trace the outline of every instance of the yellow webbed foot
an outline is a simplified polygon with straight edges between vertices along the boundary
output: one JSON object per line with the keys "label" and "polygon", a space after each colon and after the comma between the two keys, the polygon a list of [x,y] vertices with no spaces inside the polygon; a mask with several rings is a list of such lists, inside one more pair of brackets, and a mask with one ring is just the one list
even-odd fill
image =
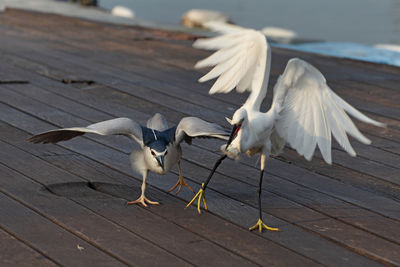
{"label": "yellow webbed foot", "polygon": [[128,205],[137,204],[141,204],[145,207],[149,206],[146,203],[153,205],[158,205],[161,203],[153,201],[152,201],[147,198],[143,195],[141,195],[137,200],[133,201],[129,201],[125,204]]}
{"label": "yellow webbed foot", "polygon": [[270,227],[264,224],[262,220],[260,218],[255,225],[249,228],[250,231],[254,230],[258,228],[259,232],[261,233],[263,229],[265,229],[271,231],[279,231],[279,228],[276,228]]}
{"label": "yellow webbed foot", "polygon": [[201,214],[201,208],[200,210],[201,204],[201,200],[203,200],[204,205],[204,209],[207,210],[207,206],[205,196],[205,189],[203,189],[204,185],[204,183],[202,183],[202,187],[189,203],[187,204],[186,208],[190,206],[195,200],[197,198],[198,198],[198,202],[197,209],[199,214]]}
{"label": "yellow webbed foot", "polygon": [[178,180],[176,184],[171,188],[167,191],[170,192],[172,191],[179,186],[178,191],[177,189],[176,195],[180,192],[183,186],[185,186],[194,193],[194,191],[186,182],[183,178],[184,177],[180,175]]}

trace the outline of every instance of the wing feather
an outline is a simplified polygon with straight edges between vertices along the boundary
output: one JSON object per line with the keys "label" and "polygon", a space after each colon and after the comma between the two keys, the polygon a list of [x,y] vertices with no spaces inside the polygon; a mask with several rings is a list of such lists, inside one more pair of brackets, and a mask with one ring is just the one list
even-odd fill
{"label": "wing feather", "polygon": [[243,92],[247,90],[256,96],[260,96],[262,101],[266,93],[267,86],[263,86],[266,69],[269,65],[268,61],[269,47],[264,36],[261,32],[249,29],[239,28],[230,33],[217,37],[197,40],[192,46],[203,49],[218,50],[210,56],[198,62],[194,67],[199,68],[211,66],[216,66],[198,81],[203,82],[216,78],[218,78],[210,90],[210,93],[227,93],[231,91],[236,87],[238,92]]}
{"label": "wing feather", "polygon": [[186,142],[191,143],[191,140],[196,137],[211,138],[215,138],[224,140],[228,140],[230,133],[223,128],[217,124],[207,122],[199,118],[195,117],[184,117],[179,123],[177,127],[175,136],[176,138],[176,142],[179,143],[185,140]]}
{"label": "wing feather", "polygon": [[124,135],[129,137],[136,141],[142,145],[142,133],[141,126],[134,121],[128,118],[117,118],[93,124],[86,127],[79,127],[65,128],[48,131],[31,137],[26,140],[34,143],[56,143],[62,141],[66,141],[78,136],[82,135],[86,133],[91,133],[101,135]]}
{"label": "wing feather", "polygon": [[331,138],[332,134],[342,148],[352,156],[356,156],[356,153],[348,140],[347,133],[361,142],[369,144],[370,142],[357,128],[349,117],[346,112],[358,119],[364,122],[379,126],[385,125],[373,120],[364,115],[335,94],[328,86],[324,77],[317,69],[308,63],[296,58],[289,60],[286,68],[274,88],[274,94],[273,103],[271,109],[278,115],[274,126],[279,136],[286,140],[299,154],[304,156],[307,160],[311,160],[315,150],[316,146],[318,146],[325,161],[330,165],[332,161],[331,148]]}

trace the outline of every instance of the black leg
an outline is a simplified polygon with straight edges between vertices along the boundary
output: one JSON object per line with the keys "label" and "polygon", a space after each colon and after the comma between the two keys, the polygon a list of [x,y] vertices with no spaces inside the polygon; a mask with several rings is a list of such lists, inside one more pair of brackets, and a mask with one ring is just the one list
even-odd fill
{"label": "black leg", "polygon": [[259,214],[259,219],[263,220],[262,219],[262,214],[261,201],[261,197],[262,183],[264,170],[261,170],[260,173],[259,183],[258,192],[258,198]]}
{"label": "black leg", "polygon": [[205,190],[214,173],[218,167],[227,156],[225,155],[224,155],[218,159],[213,168],[211,172],[208,177],[204,183],[202,183],[202,187],[194,197],[186,206],[186,208],[190,206],[195,200],[196,198],[198,199],[198,203],[197,208],[199,215],[201,212],[200,206],[201,204],[201,200],[203,200],[205,210],[207,210],[207,207],[205,198],[204,193],[205,195]]}
{"label": "black leg", "polygon": [[264,224],[263,220],[262,219],[262,212],[261,201],[262,183],[264,171],[264,167],[266,162],[266,156],[263,154],[262,153],[261,159],[261,163],[260,174],[258,192],[258,201],[259,215],[259,219],[255,225],[249,228],[250,231],[257,229],[258,229],[260,233],[264,229],[272,231],[279,231],[279,229],[277,228],[270,227]]}
{"label": "black leg", "polygon": [[212,170],[204,184],[202,188],[204,189],[202,190],[205,190],[208,184],[211,179],[211,178],[218,167],[227,156],[228,155],[224,155],[218,159],[215,164]]}

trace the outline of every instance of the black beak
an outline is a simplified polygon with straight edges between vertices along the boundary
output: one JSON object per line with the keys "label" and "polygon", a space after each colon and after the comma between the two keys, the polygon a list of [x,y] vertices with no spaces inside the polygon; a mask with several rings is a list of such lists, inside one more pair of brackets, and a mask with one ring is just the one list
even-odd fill
{"label": "black beak", "polygon": [[229,145],[230,145],[234,138],[237,134],[240,129],[241,125],[242,124],[235,124],[232,129],[230,136],[227,143],[226,147],[227,149]]}
{"label": "black beak", "polygon": [[164,171],[164,155],[160,155],[162,156],[156,156],[156,159],[158,163]]}

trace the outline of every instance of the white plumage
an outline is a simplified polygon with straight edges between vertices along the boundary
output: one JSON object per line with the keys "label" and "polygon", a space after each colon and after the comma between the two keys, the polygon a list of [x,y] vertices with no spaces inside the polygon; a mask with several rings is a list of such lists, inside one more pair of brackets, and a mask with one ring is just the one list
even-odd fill
{"label": "white plumage", "polygon": [[[357,155],[348,140],[347,133],[362,143],[369,144],[370,140],[363,136],[346,113],[364,122],[379,126],[385,125],[367,117],[343,100],[329,88],[323,75],[312,65],[298,58],[290,59],[283,74],[279,78],[274,88],[274,94],[271,107],[266,113],[260,112],[261,103],[266,96],[270,71],[271,57],[271,49],[262,32],[219,23],[211,23],[206,26],[227,34],[218,37],[197,40],[193,47],[211,50],[218,50],[210,56],[198,62],[195,67],[199,68],[213,66],[212,70],[198,80],[202,82],[218,78],[208,93],[228,93],[235,88],[239,92],[249,91],[250,95],[246,101],[234,114],[232,119],[228,121],[233,125],[233,129],[230,140],[221,151],[230,157],[235,158],[242,152],[246,153],[250,156],[257,153],[261,154],[260,193],[263,172],[267,157],[272,154],[279,154],[286,143],[310,161],[317,146],[327,164],[332,164],[331,149],[331,135],[335,138],[344,150],[352,156]],[[261,229],[278,230],[275,228],[270,228],[263,224],[261,217],[261,206],[260,211],[260,220],[251,230],[257,228]],[[203,193],[213,173],[220,162],[216,165],[202,189]]]}
{"label": "white plumage", "polygon": [[218,77],[209,93],[228,93],[235,88],[239,92],[249,91],[250,95],[244,105],[235,112],[231,123],[236,124],[243,120],[247,126],[243,125],[239,131],[247,131],[250,138],[242,136],[236,147],[241,153],[251,149],[261,133],[266,131],[271,133],[275,131],[282,138],[307,159],[311,159],[317,145],[318,146],[326,162],[331,164],[331,133],[346,152],[353,156],[357,155],[351,146],[346,133],[351,135],[362,143],[369,144],[370,140],[361,134],[345,112],[362,121],[377,126],[384,126],[384,125],[367,117],[347,103],[332,91],[326,83],[324,76],[312,65],[298,58],[294,58],[289,61],[284,72],[279,78],[274,88],[274,96],[270,110],[264,114],[260,112],[260,106],[267,92],[271,58],[270,48],[262,32],[245,29],[238,29],[238,31],[210,39],[202,39],[195,42],[194,47],[206,49],[220,49],[212,55],[196,64],[197,68],[209,66],[215,67],[198,81],[203,82]]}

